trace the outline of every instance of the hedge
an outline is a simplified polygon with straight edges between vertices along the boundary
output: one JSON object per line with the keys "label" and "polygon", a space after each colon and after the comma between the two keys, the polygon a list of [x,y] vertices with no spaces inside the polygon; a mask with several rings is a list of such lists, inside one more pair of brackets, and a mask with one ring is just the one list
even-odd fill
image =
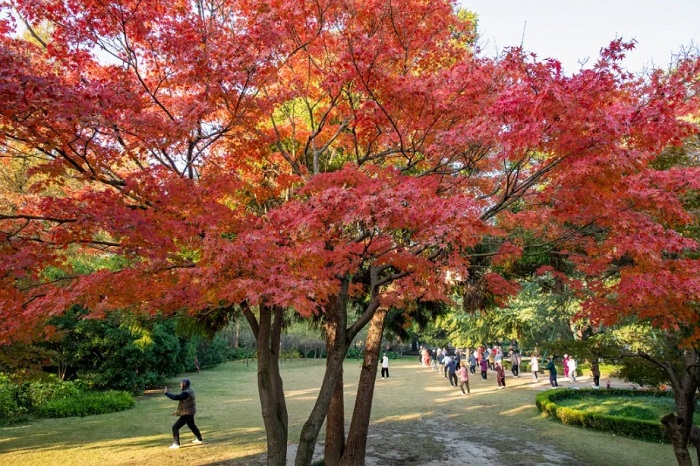
{"label": "hedge", "polygon": [[564,399],[580,398],[584,396],[591,396],[603,398],[610,397],[672,397],[671,393],[667,392],[612,389],[603,390],[585,389],[578,390],[562,388],[541,392],[536,397],[537,408],[542,412],[559,420],[564,424],[580,426],[613,433],[620,436],[649,441],[669,443],[669,438],[665,428],[660,421],[654,421],[642,420],[620,416],[606,415],[578,410],[558,405],[557,401]]}
{"label": "hedge", "polygon": [[79,383],[63,381],[54,376],[49,377],[43,381],[36,381],[18,385],[13,383],[7,375],[0,373],[0,425],[11,424],[27,420],[29,415],[46,418],[82,416],[115,412],[131,408],[135,405],[134,396],[129,392],[112,390],[104,392],[87,391],[82,388]]}
{"label": "hedge", "polygon": [[102,414],[116,412],[132,408],[135,404],[135,400],[132,394],[125,391],[108,391],[104,392],[81,392],[77,395],[66,398],[61,398],[52,400],[34,410],[36,417],[51,418],[58,418],[78,416],[82,417],[90,415]]}

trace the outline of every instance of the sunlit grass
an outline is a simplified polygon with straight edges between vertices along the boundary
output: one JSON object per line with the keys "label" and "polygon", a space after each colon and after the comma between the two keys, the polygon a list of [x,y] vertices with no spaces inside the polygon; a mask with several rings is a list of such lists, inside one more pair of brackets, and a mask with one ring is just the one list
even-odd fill
{"label": "sunlit grass", "polygon": [[[265,453],[266,441],[258,396],[256,366],[236,362],[198,373],[186,374],[197,394],[198,411],[196,421],[204,436],[205,445],[191,446],[192,435],[186,427],[181,432],[183,448],[174,451],[167,448],[171,441],[170,428],[175,419],[171,414],[177,404],[158,393],[138,398],[135,408],[123,412],[80,418],[34,420],[27,424],[0,428],[0,458],[8,465],[166,465],[170,464],[246,466],[261,464],[258,455]],[[610,443],[608,434],[561,425],[540,416],[534,404],[535,395],[546,383],[530,384],[528,378],[508,379],[508,389],[498,391],[495,379],[482,380],[478,375],[470,380],[471,395],[465,396],[437,372],[421,367],[413,357],[391,361],[391,378],[376,381],[368,449],[384,438],[399,439],[389,445],[397,459],[434,457],[438,452],[433,436],[441,434],[439,426],[450,423],[453,438],[485,443],[491,448],[501,448],[501,464],[507,464],[514,445],[542,445],[591,465],[604,464],[614,457],[616,466],[633,465],[664,466],[675,463],[670,447],[619,438]],[[281,365],[289,415],[289,443],[297,443],[301,429],[315,402],[325,368],[325,360],[284,361]],[[345,411],[348,424],[351,418],[360,369],[356,360],[345,363]],[[541,460],[529,462],[519,455],[517,463],[526,466],[541,464]],[[179,380],[170,380],[167,386],[176,387]],[[453,458],[443,464],[454,464]],[[552,460],[548,464],[561,464]]]}
{"label": "sunlit grass", "polygon": [[[574,409],[593,413],[625,417],[643,420],[658,421],[665,415],[675,410],[674,402],[672,398],[653,397],[635,397],[631,398],[623,397],[585,397],[581,397],[558,400],[556,404]],[[700,416],[696,415],[693,420],[697,425],[700,420]]]}

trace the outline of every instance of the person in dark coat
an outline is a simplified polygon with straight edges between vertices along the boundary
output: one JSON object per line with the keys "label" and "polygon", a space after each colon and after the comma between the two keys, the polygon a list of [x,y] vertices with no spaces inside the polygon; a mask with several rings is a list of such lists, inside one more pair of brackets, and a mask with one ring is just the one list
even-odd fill
{"label": "person in dark coat", "polygon": [[591,372],[593,377],[594,387],[594,388],[599,389],[600,387],[600,371],[599,364],[596,360],[591,363]]}
{"label": "person in dark coat", "polygon": [[449,376],[448,375],[449,380],[451,386],[459,387],[459,384],[456,373],[457,369],[457,365],[456,360],[452,359],[448,362],[447,369]]}
{"label": "person in dark coat", "polygon": [[558,387],[557,374],[557,370],[554,361],[552,357],[550,357],[549,361],[546,367],[546,368],[550,373],[550,382],[551,386],[555,388]]}
{"label": "person in dark coat", "polygon": [[196,412],[196,400],[194,392],[190,386],[190,379],[183,379],[180,385],[182,390],[180,394],[174,395],[168,392],[168,387],[166,386],[163,393],[170,399],[178,401],[178,405],[177,410],[172,413],[180,417],[178,419],[172,427],[174,442],[170,447],[172,449],[180,448],[179,429],[186,424],[196,437],[192,443],[197,444],[203,443],[202,437],[200,431],[194,421],[194,416]]}

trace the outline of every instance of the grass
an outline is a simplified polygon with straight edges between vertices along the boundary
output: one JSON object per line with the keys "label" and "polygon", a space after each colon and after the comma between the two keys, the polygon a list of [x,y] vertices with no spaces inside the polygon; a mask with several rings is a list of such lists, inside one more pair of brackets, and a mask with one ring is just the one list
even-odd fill
{"label": "grass", "polygon": [[[659,421],[665,415],[675,410],[674,406],[674,402],[672,398],[653,397],[609,397],[603,398],[591,396],[585,396],[574,398],[564,399],[556,401],[558,405],[598,414],[618,416],[651,421]],[[696,414],[694,417],[694,424],[700,424],[700,415]]]}
{"label": "grass", "polygon": [[[391,361],[391,379],[377,380],[368,445],[368,456],[376,459],[374,464],[388,465],[454,464],[456,455],[467,464],[515,464],[530,466],[538,464],[607,465],[613,457],[617,466],[633,465],[666,466],[676,463],[670,447],[622,438],[611,439],[609,434],[564,425],[540,416],[534,404],[534,397],[547,381],[532,385],[528,373],[519,379],[507,378],[507,390],[497,390],[492,372],[486,382],[472,375],[472,395],[463,396],[438,374],[418,365],[415,357]],[[171,414],[177,404],[162,395],[140,397],[133,409],[116,413],[78,418],[33,420],[27,424],[0,428],[0,456],[5,464],[22,465],[65,464],[96,465],[159,465],[183,462],[193,465],[264,465],[265,438],[256,386],[256,366],[236,362],[196,374],[187,374],[197,395],[198,409],[196,420],[206,442],[201,446],[191,446],[192,435],[186,427],[181,431],[183,449],[168,450],[171,439],[170,428],[175,419]],[[296,443],[302,426],[315,400],[325,367],[325,360],[282,362],[290,424],[289,442]],[[359,363],[351,360],[345,363],[346,415],[349,423],[359,372]],[[168,385],[175,389],[179,382],[173,379]]]}

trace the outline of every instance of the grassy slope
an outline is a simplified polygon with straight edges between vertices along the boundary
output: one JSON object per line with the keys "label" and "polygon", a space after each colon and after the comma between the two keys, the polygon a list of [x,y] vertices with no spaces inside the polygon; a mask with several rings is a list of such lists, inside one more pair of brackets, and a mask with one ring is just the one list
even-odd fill
{"label": "grassy slope", "polygon": [[[508,378],[509,388],[498,391],[492,373],[486,383],[477,377],[472,380],[472,395],[465,397],[434,372],[419,366],[414,358],[391,362],[391,380],[378,379],[369,444],[370,455],[378,447],[383,453],[393,445],[396,464],[401,464],[401,458],[414,458],[412,464],[429,464],[424,458],[433,458],[432,464],[443,464],[433,438],[437,436],[473,443],[495,463],[528,465],[543,464],[633,465],[666,466],[676,463],[670,447],[614,437],[609,434],[565,426],[540,416],[534,405],[535,390],[528,375],[517,379]],[[96,465],[161,465],[184,461],[192,465],[217,464],[251,464],[259,459],[253,457],[265,451],[265,438],[257,395],[255,364],[248,367],[241,363],[230,363],[212,370],[188,375],[197,394],[198,404],[197,422],[207,443],[201,447],[188,445],[193,436],[185,426],[181,432],[183,448],[174,451],[167,448],[171,440],[170,427],[175,418],[170,415],[176,403],[161,395],[139,399],[135,408],[125,412],[82,418],[33,421],[29,424],[0,428],[0,457],[5,464],[22,465],[65,464]],[[290,442],[296,443],[300,429],[313,405],[326,361],[296,361],[282,363],[290,422]],[[349,421],[359,372],[359,362],[349,361],[345,364],[347,405],[346,414]],[[169,386],[176,387],[178,381],[172,381]],[[447,458],[444,464],[455,464]]]}

